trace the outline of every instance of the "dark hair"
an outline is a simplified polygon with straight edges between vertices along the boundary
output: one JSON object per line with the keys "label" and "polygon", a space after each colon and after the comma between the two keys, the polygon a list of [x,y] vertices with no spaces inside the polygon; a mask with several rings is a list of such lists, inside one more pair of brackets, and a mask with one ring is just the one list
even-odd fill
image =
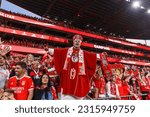
{"label": "dark hair", "polygon": [[[133,86],[133,83],[132,78],[134,78],[133,76],[131,79],[130,77],[129,84],[129,85]],[[138,81],[136,80],[135,79],[136,86],[139,87]]]}
{"label": "dark hair", "polygon": [[48,82],[47,87],[43,90],[40,91],[41,95],[40,100],[42,96],[45,91],[45,98],[48,99],[48,92],[51,91],[51,84],[49,75],[47,74],[43,74],[41,77],[40,82],[40,88],[42,85],[42,77],[45,75],[47,75],[48,77]]}
{"label": "dark hair", "polygon": [[18,65],[22,67],[24,69],[28,68],[27,67],[26,63],[24,62],[17,62],[16,65]]}
{"label": "dark hair", "polygon": [[145,72],[144,75],[145,77],[148,73],[149,75],[149,72]]}
{"label": "dark hair", "polygon": [[45,75],[49,76],[48,77],[48,83],[47,87],[51,87],[51,84],[49,75],[45,73],[45,74],[42,75],[40,79],[40,86],[42,86],[42,77]]}

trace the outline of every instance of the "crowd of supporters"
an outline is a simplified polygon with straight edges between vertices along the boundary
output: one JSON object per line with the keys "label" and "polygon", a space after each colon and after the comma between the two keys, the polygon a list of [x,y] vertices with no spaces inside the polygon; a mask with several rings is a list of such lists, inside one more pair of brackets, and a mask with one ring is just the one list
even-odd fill
{"label": "crowd of supporters", "polygon": [[[18,56],[14,54],[8,55],[7,53],[7,57],[0,55],[0,99],[7,100],[13,99],[20,100],[32,99],[37,100],[48,100],[57,99],[57,91],[59,84],[59,79],[58,75],[57,75],[52,62],[52,57],[48,56],[47,55],[45,59],[44,57],[42,61],[38,58],[35,57],[31,54],[29,54],[25,56]],[[21,76],[20,80],[16,79],[16,76],[19,77]],[[13,89],[14,85],[16,86],[15,89]],[[13,95],[16,94],[18,95]]]}
{"label": "crowd of supporters", "polygon": [[[55,69],[54,64],[53,56],[49,55],[48,53],[43,56],[40,58],[34,57],[34,55],[30,54],[22,56],[18,54],[6,54],[6,56],[2,56],[5,55],[1,53],[0,58],[0,74],[1,78],[0,83],[0,98],[3,100],[7,100],[14,99],[18,100],[22,99],[43,100],[52,100],[59,99],[60,90],[59,83],[60,83],[59,78]],[[110,64],[112,75],[111,79],[107,79],[103,74],[98,60],[97,65],[97,69],[94,76],[93,76],[91,84],[91,89],[86,99],[122,99],[126,100],[129,99],[131,100],[150,99],[150,68],[148,67],[140,67],[132,65],[112,64]],[[17,91],[20,91],[20,87],[24,86],[25,90],[23,93],[19,93],[19,95],[14,95],[14,90],[9,89],[13,86],[12,82],[17,85]],[[19,73],[23,73],[22,79],[18,81],[15,76],[18,75],[19,77]],[[24,84],[28,83],[27,86]]]}
{"label": "crowd of supporters", "polygon": [[[4,44],[21,46],[28,47],[39,48],[43,49],[44,48],[49,48],[54,46],[50,46],[53,44],[49,44],[45,41],[43,41],[39,43],[39,41],[32,40],[26,39],[8,38],[8,39],[6,38],[1,40],[4,41]],[[124,55],[110,54],[109,53],[109,57],[116,58],[123,60],[137,61],[144,62],[149,62],[149,60],[143,59],[139,57],[135,57],[134,55],[130,56]]]}
{"label": "crowd of supporters", "polygon": [[[39,43],[39,41],[37,39],[33,40],[26,38],[27,39],[8,38],[10,39],[5,39],[5,43],[11,43],[17,45],[32,47],[41,48],[42,48],[44,44],[44,47],[46,43],[47,45],[47,41],[43,40],[43,41]],[[112,48],[120,49],[121,50],[130,51],[143,54],[147,55],[147,51],[146,51],[139,49],[134,49],[129,47],[123,46],[118,45],[107,42],[99,41],[93,41],[93,38],[92,40],[88,39],[84,42],[91,43],[98,45],[107,47]],[[35,33],[48,35],[54,37],[59,37],[64,39],[68,39],[66,38],[65,38],[62,36],[53,36],[56,34],[48,32],[43,32],[37,29],[31,30],[33,29],[28,30],[30,29],[26,30],[27,31]],[[11,24],[5,24],[4,26],[3,22],[1,26],[14,29],[24,30],[26,28],[24,27],[21,28],[19,24],[9,25]],[[127,60],[128,58],[126,57],[125,59]],[[137,59],[135,57],[131,57],[133,58]],[[133,59],[129,59],[131,60]]]}
{"label": "crowd of supporters", "polygon": [[[1,22],[2,24],[1,26],[13,29],[16,29],[24,31],[24,30],[27,31],[34,33],[47,35],[54,37],[58,37],[66,39],[68,39],[63,37],[65,36],[59,36],[53,32],[46,31],[44,32],[40,29],[36,28],[26,29],[25,26],[26,28],[25,24],[24,26],[19,25],[21,24],[16,24],[16,23],[14,24],[11,22],[8,23],[7,21],[6,25],[3,21]],[[132,48],[124,46],[117,45],[112,43],[100,41],[93,41],[93,39],[91,40],[92,39],[88,39],[84,42],[91,43],[98,45],[107,47],[120,49],[134,52],[139,53],[144,53],[146,56],[147,52],[148,51],[144,51],[140,49],[132,50]],[[38,47],[38,45],[40,49],[44,43],[43,42],[41,43],[30,40],[25,39],[21,40],[15,38],[14,40],[13,37],[12,39],[9,39],[11,41],[13,39],[14,41],[13,42],[13,43],[17,43],[16,44],[25,46],[26,45],[32,47]],[[6,42],[10,43],[8,41]],[[30,44],[27,44],[28,43]]]}
{"label": "crowd of supporters", "polygon": [[[42,57],[35,58],[33,54],[23,55],[15,53],[8,54],[9,48],[5,48],[0,51],[0,99],[5,100],[43,100],[54,100],[59,99],[60,93],[61,95],[60,88],[60,80],[55,69],[53,57],[47,53]],[[135,100],[145,99],[150,100],[150,67],[141,67],[130,65],[114,64],[110,64],[111,71],[112,71],[110,80],[104,75],[101,69],[99,62],[97,62],[97,69],[94,76],[92,78],[91,85],[91,89],[89,93],[85,99],[121,99],[128,100],[126,99]],[[12,38],[3,40],[5,44],[10,44],[29,47],[43,48],[44,47],[48,48],[51,46],[45,42],[41,42],[41,43],[33,41],[26,39],[17,39]],[[116,58],[121,58],[127,60],[140,60],[133,57],[124,57],[116,55],[112,55]],[[34,19],[50,23],[57,23],[55,22],[49,22],[48,20],[38,19],[35,18]],[[25,17],[33,19],[33,17],[28,16],[20,14],[15,14]],[[10,24],[9,27],[14,28]],[[148,60],[143,62],[149,62]],[[19,79],[16,77],[22,77]],[[20,29],[22,28],[17,28]]]}
{"label": "crowd of supporters", "polygon": [[149,100],[150,98],[150,68],[146,67],[143,67],[143,68],[132,65],[113,64],[111,66],[112,74],[112,78],[110,79],[105,78],[105,77],[102,73],[101,67],[98,64],[97,71],[93,77],[92,88],[92,90],[89,96],[95,99],[111,99],[134,100]]}

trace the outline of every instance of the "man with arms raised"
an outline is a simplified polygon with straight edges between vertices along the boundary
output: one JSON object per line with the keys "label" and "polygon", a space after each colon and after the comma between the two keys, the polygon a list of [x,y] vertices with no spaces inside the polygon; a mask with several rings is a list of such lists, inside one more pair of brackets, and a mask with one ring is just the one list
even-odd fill
{"label": "man with arms raised", "polygon": [[62,94],[61,99],[83,99],[88,93],[90,89],[90,82],[92,77],[95,72],[96,66],[96,54],[91,52],[85,51],[80,48],[81,44],[83,39],[81,35],[75,35],[73,38],[73,47],[67,48],[65,48],[49,49],[49,53],[52,55],[54,55],[54,62],[55,68],[57,72],[60,77],[60,82],[61,92]]}

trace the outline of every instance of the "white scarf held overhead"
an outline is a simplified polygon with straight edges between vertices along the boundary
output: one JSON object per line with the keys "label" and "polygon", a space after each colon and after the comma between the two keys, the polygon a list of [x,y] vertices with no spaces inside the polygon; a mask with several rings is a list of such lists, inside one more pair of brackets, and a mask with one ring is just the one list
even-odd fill
{"label": "white scarf held overhead", "polygon": [[[84,58],[83,50],[80,49],[79,52],[79,56],[78,54],[79,58],[78,65],[79,69],[78,74],[81,75],[85,75],[85,71]],[[73,51],[73,47],[72,47],[68,49],[67,55],[64,65],[63,70],[67,70],[68,64],[70,61]]]}

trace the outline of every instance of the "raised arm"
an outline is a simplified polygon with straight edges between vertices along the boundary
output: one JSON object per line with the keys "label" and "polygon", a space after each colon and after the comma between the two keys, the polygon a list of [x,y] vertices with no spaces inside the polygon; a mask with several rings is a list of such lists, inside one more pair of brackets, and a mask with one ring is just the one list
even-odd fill
{"label": "raised arm", "polygon": [[0,51],[0,55],[4,56],[9,52],[11,51],[11,47],[10,46],[6,46],[1,50]]}

